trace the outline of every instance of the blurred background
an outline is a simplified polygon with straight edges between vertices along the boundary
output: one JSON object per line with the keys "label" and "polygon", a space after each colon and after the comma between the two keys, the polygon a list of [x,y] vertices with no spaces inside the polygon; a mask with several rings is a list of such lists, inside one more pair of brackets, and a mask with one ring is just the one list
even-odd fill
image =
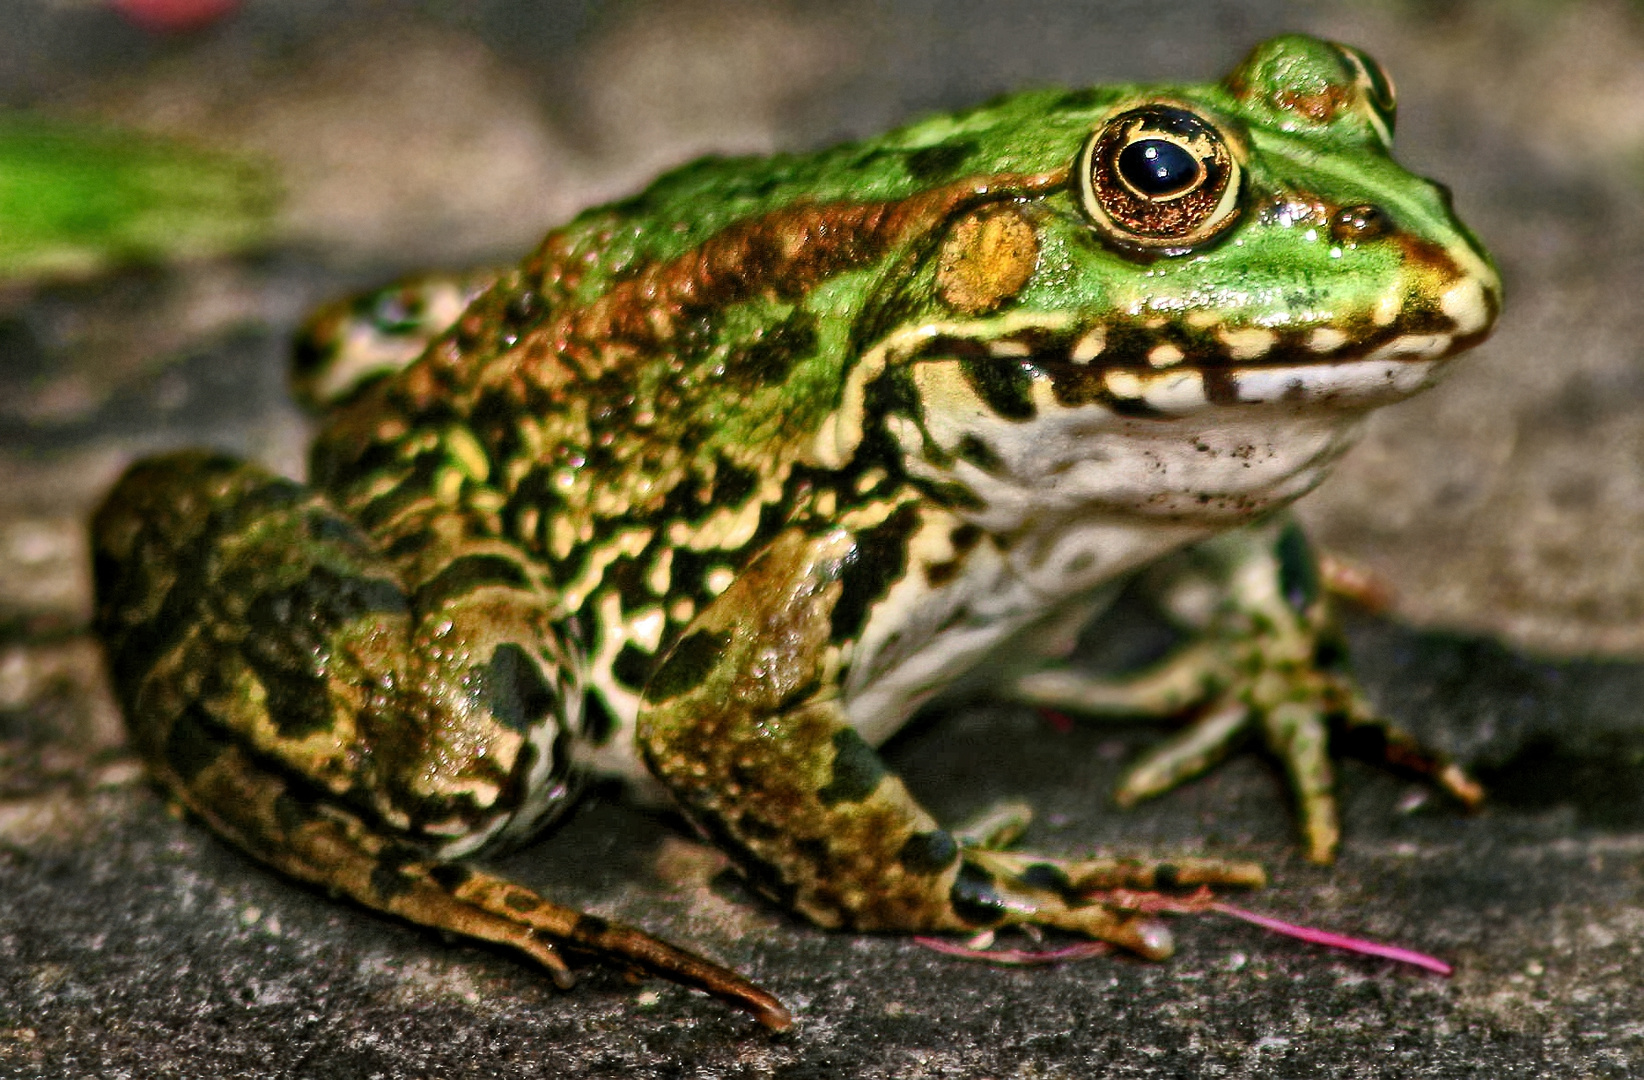
{"label": "blurred background", "polygon": [[[550,226],[585,206],[634,191],[659,170],[701,154],[798,149],[871,134],[911,117],[1030,85],[1218,77],[1262,36],[1295,28],[1361,45],[1391,70],[1401,92],[1398,154],[1411,168],[1451,184],[1461,212],[1498,256],[1510,297],[1496,336],[1442,391],[1378,416],[1370,440],[1304,509],[1321,540],[1385,573],[1400,587],[1400,611],[1423,624],[1492,631],[1535,651],[1644,655],[1644,354],[1635,314],[1644,290],[1644,6],[1619,0],[1371,0],[1325,4],[1255,0],[1121,2],[858,0],[821,4],[712,0],[425,0],[14,0],[0,8],[0,105],[8,113],[138,131],[235,156],[252,174],[223,181],[213,206],[240,198],[248,215],[170,266],[165,251],[68,258],[72,275],[24,265],[0,315],[0,485],[0,621],[36,614],[34,595],[69,583],[6,570],[66,534],[133,448],[205,439],[300,471],[304,430],[284,402],[282,349],[302,311],[327,295],[415,269],[515,260]],[[240,257],[200,258],[216,242]]]}
{"label": "blurred background", "polygon": [[[160,814],[128,755],[85,628],[91,602],[83,521],[118,471],[136,455],[183,444],[212,444],[301,475],[308,426],[284,389],[290,333],[314,303],[412,270],[514,261],[577,209],[634,191],[658,171],[697,155],[811,148],[1030,85],[1220,78],[1261,37],[1297,29],[1361,46],[1386,66],[1400,90],[1397,156],[1416,172],[1441,178],[1505,272],[1509,301],[1496,333],[1435,392],[1376,415],[1365,442],[1300,509],[1318,542],[1380,573],[1396,588],[1398,624],[1472,643],[1436,669],[1489,707],[1464,708],[1449,743],[1462,756],[1508,764],[1535,740],[1502,732],[1575,709],[1546,688],[1612,682],[1611,699],[1637,705],[1644,630],[1644,4],[1622,0],[1113,0],[832,0],[5,0],[0,16],[0,861],[36,904],[65,906],[100,874],[134,889]],[[1603,992],[1579,980],[1536,998],[1513,951],[1473,1006],[1402,1003],[1483,1024],[1485,1036],[1542,1031],[1528,1016],[1577,1015],[1576,1001],[1612,1001],[1600,1028],[1643,1017],[1635,979]],[[1644,826],[1644,717],[1608,705],[1582,761],[1605,759],[1626,827]],[[297,897],[189,829],[166,841],[262,896]],[[64,1061],[28,1047],[48,1029],[0,1007],[0,1064]],[[19,900],[9,932],[60,943],[96,933],[95,909],[59,929],[29,923]],[[1517,873],[1492,864],[1478,878],[1486,895]],[[58,851],[59,886],[34,862]],[[190,1009],[187,996],[139,1044]],[[1284,1040],[1306,1028],[1274,1020]]]}

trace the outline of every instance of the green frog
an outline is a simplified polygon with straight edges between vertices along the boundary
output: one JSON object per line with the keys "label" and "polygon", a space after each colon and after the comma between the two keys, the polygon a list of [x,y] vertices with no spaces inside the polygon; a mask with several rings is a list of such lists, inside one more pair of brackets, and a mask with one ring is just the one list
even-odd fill
{"label": "green frog", "polygon": [[[98,625],[135,744],[164,791],[234,844],[283,873],[430,928],[517,948],[569,986],[571,954],[705,989],[781,1029],[793,1018],[775,997],[722,966],[629,927],[566,907],[467,860],[531,837],[571,806],[586,775],[611,772],[666,794],[766,897],[822,926],[864,931],[973,933],[1010,925],[1056,928],[1162,958],[1172,945],[1156,919],[1093,891],[1262,883],[1259,865],[1215,858],[1052,858],[1013,848],[1023,816],[984,828],[943,828],[911,795],[875,749],[920,709],[981,690],[1069,712],[1188,717],[1121,785],[1121,803],[1169,789],[1256,737],[1290,775],[1309,857],[1328,861],[1338,841],[1330,742],[1348,737],[1474,801],[1466,774],[1377,719],[1342,668],[1315,559],[1282,508],[1320,482],[1372,410],[1420,391],[1492,328],[1502,293],[1491,259],[1453,213],[1447,190],[1393,162],[1394,88],[1381,67],[1355,48],[1292,35],[1265,42],[1219,84],[1034,90],[814,154],[697,161],[553,231],[518,269],[414,281],[321,314],[300,353],[299,392],[327,410],[304,485],[221,455],[185,451],[135,464],[94,519]],[[1154,670],[1101,681],[1063,662],[1075,634],[1129,576],[1162,565],[1161,596],[1197,634]]]}

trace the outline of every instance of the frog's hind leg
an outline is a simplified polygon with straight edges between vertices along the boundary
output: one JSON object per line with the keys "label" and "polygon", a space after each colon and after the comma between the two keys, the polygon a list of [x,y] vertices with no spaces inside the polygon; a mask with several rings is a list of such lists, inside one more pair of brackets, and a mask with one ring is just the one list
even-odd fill
{"label": "frog's hind leg", "polygon": [[795,530],[778,538],[694,621],[649,679],[638,723],[639,746],[653,772],[677,797],[688,816],[731,857],[759,891],[823,926],[885,931],[967,931],[1012,923],[1051,926],[1105,940],[1153,958],[1170,953],[1169,935],[1153,919],[1084,898],[1089,890],[1204,884],[1260,885],[1260,866],[1205,858],[1154,863],[1117,859],[1059,860],[982,846],[1010,840],[1022,822],[1019,807],[956,834],[940,828],[849,723],[836,697],[841,653],[833,635],[850,632],[864,576],[882,572],[844,529],[813,537]]}
{"label": "frog's hind leg", "polygon": [[541,964],[563,990],[576,982],[563,953],[578,953],[618,962],[634,971],[694,987],[750,1012],[766,1026],[779,1031],[791,1025],[791,1016],[779,1000],[729,969],[631,927],[550,902],[535,891],[469,864],[431,856],[427,850],[368,826],[361,817],[335,805],[294,796],[287,779],[262,768],[239,747],[230,747],[193,777],[185,778],[166,765],[157,770],[161,781],[223,837],[283,873],[415,923],[516,950]]}
{"label": "frog's hind leg", "polygon": [[[458,571],[411,590],[352,523],[313,491],[224,457],[181,454],[138,464],[118,485],[94,520],[99,631],[135,743],[161,785],[233,843],[287,874],[424,925],[513,947],[542,963],[562,986],[570,977],[560,949],[584,952],[691,985],[745,1007],[770,1027],[789,1022],[780,1004],[733,973],[635,930],[550,903],[530,890],[448,859],[522,822],[523,830],[554,807],[533,805],[524,790],[539,782],[565,799],[571,786],[556,757],[571,721],[551,663],[556,646],[528,591],[483,584],[504,561],[454,563]],[[533,729],[543,728],[556,744],[545,749],[530,740]],[[431,624],[437,640],[429,644],[419,627]]]}

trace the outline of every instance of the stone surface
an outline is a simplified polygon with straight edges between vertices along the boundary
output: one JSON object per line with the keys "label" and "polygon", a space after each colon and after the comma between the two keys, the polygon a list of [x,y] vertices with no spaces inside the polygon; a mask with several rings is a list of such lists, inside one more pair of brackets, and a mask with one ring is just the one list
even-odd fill
{"label": "stone surface", "polygon": [[[1631,302],[1644,288],[1644,19],[1626,2],[1224,3],[849,3],[247,3],[240,17],[192,38],[146,39],[90,4],[19,0],[0,9],[0,101],[131,121],[266,155],[281,165],[289,192],[284,240],[260,258],[47,286],[0,302],[0,1076],[1116,1077],[1622,1077],[1644,1069],[1644,396],[1644,365]],[[1298,27],[1356,42],[1389,65],[1401,88],[1400,157],[1454,185],[1462,212],[1498,254],[1512,291],[1499,334],[1442,389],[1377,418],[1367,441],[1303,508],[1316,535],[1399,586],[1397,617],[1353,619],[1357,668],[1385,710],[1475,766],[1494,796],[1473,818],[1397,777],[1350,763],[1342,771],[1346,844],[1335,868],[1299,862],[1278,777],[1254,756],[1136,812],[1113,812],[1106,796],[1122,765],[1159,732],[1127,727],[1058,730],[1030,711],[983,706],[928,721],[889,752],[931,809],[953,822],[1003,796],[1026,796],[1039,811],[1029,842],[1051,851],[1210,851],[1264,859],[1274,886],[1235,902],[1269,914],[1439,952],[1458,967],[1449,981],[1280,939],[1218,916],[1176,919],[1178,957],[1157,966],[1109,956],[1056,968],[997,969],[941,957],[905,940],[821,933],[759,902],[675,822],[602,789],[566,827],[501,866],[562,900],[635,922],[748,970],[796,1007],[798,1026],[774,1038],[701,996],[592,969],[571,994],[504,954],[447,943],[284,882],[166,810],[129,754],[90,639],[83,517],[126,460],[162,446],[207,442],[300,473],[305,427],[283,392],[284,341],[306,307],[330,292],[425,263],[510,256],[547,223],[693,152],[819,143],[1028,83],[1202,77],[1225,69],[1261,35]],[[1119,660],[1157,643],[1157,628],[1128,608],[1089,640],[1092,660]]]}

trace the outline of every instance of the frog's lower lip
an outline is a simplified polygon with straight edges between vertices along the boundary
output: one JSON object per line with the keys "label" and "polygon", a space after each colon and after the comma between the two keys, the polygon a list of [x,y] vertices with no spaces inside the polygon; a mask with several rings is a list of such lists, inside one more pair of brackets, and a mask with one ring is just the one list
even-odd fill
{"label": "frog's lower lip", "polygon": [[1095,403],[1128,415],[1164,417],[1188,414],[1207,408],[1280,403],[1296,407],[1371,408],[1409,397],[1434,382],[1443,359],[1399,359],[1341,360],[1311,363],[1205,367],[1181,366],[1168,371],[1109,369],[1099,373],[1099,384],[1059,380],[1051,373],[1051,392],[1063,408]]}
{"label": "frog's lower lip", "polygon": [[950,359],[973,364],[1008,364],[1032,378],[1061,407],[1100,405],[1132,415],[1174,416],[1212,406],[1231,406],[1277,402],[1370,408],[1408,397],[1431,384],[1448,358],[1475,345],[1489,329],[1464,335],[1428,326],[1416,331],[1389,326],[1357,342],[1332,329],[1282,334],[1261,330],[1262,340],[1225,335],[1214,349],[1178,346],[1156,334],[1128,334],[1114,347],[1093,348],[1090,334],[1071,344],[1035,329],[989,341],[935,337],[926,342],[914,360]]}

